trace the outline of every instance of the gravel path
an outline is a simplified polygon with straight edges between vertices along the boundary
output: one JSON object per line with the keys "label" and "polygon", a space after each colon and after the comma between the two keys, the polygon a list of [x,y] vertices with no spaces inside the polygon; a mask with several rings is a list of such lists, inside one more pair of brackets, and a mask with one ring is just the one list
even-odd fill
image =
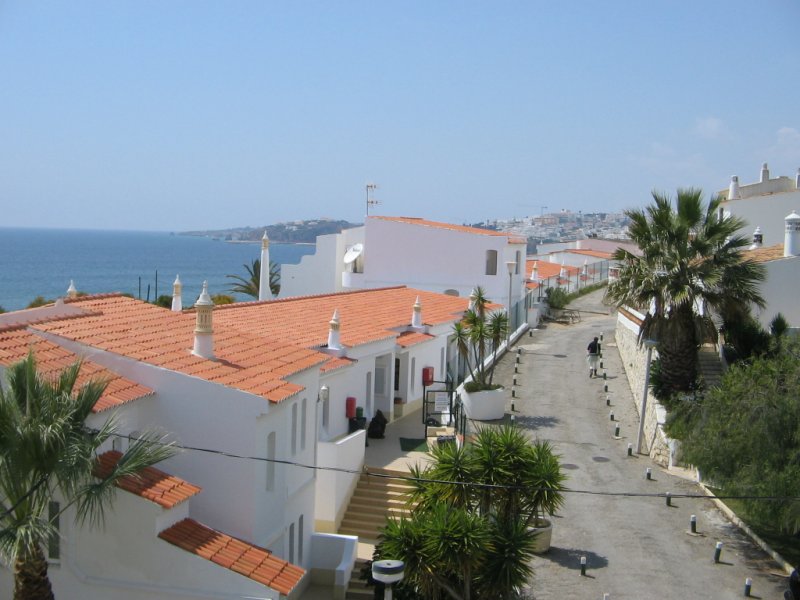
{"label": "gravel path", "polygon": [[[551,552],[535,559],[535,574],[530,590],[537,600],[574,598],[602,600],[605,592],[613,599],[694,598],[718,599],[743,597],[745,578],[753,578],[752,598],[782,598],[785,576],[778,566],[735,527],[706,499],[675,498],[668,508],[664,498],[642,497],[606,494],[702,493],[694,483],[659,468],[645,455],[627,457],[627,444],[635,442],[639,418],[614,341],[615,316],[601,302],[602,290],[581,298],[569,307],[583,311],[581,322],[570,325],[551,324],[520,339],[516,347],[521,347],[515,421],[535,436],[551,440],[562,457],[570,489],[588,492],[566,494],[566,504],[556,517]],[[587,343],[604,332],[603,361],[609,379],[589,379],[585,356]],[[497,376],[510,390],[516,354],[508,353],[498,367]],[[697,515],[697,535],[688,534],[691,514]],[[722,541],[721,563],[714,563],[715,542]],[[587,556],[587,576],[580,576],[580,556]],[[607,406],[603,383],[608,384],[611,406]],[[645,479],[645,468],[652,468],[652,480]],[[620,427],[620,438],[613,437],[616,424]],[[609,419],[613,409],[615,421]]]}

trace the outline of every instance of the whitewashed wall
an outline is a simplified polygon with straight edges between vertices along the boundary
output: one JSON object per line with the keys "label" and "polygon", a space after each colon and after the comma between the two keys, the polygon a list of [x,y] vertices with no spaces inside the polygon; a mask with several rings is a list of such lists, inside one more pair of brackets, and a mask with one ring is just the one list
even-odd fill
{"label": "whitewashed wall", "polygon": [[768,306],[764,309],[755,309],[754,313],[763,327],[768,330],[770,321],[780,312],[787,320],[791,327],[800,327],[800,279],[800,257],[789,257],[765,263],[767,278],[761,285],[761,292]]}
{"label": "whitewashed wall", "polygon": [[[108,511],[104,529],[77,528],[73,525],[74,513],[68,510],[62,517],[62,542],[60,563],[49,567],[49,575],[56,598],[135,600],[172,599],[243,598],[277,600],[280,596],[277,592],[243,576],[157,538],[158,532],[170,522],[176,522],[188,514],[186,502],[168,510],[130,493],[118,490],[112,510]],[[0,572],[0,597],[11,598],[12,572],[3,568]]]}
{"label": "whitewashed wall", "polygon": [[[723,203],[723,209],[744,219],[748,225],[740,232],[750,238],[757,226],[761,228],[764,246],[771,246],[784,243],[785,233],[785,218],[793,211],[800,211],[800,191],[795,190],[761,195],[757,195],[739,200],[734,200]],[[742,190],[750,186],[742,186]]]}

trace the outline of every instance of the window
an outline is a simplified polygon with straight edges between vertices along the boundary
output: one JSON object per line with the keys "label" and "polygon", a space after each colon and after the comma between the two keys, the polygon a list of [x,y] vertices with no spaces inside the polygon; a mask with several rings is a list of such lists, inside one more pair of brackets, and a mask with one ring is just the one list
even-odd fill
{"label": "window", "polygon": [[295,547],[295,526],[293,522],[289,528],[289,557],[288,561],[291,563],[295,563],[294,557]]}
{"label": "window", "polygon": [[486,268],[485,275],[497,275],[497,262],[498,254],[496,250],[486,250]]}
{"label": "window", "polygon": [[301,451],[305,450],[306,442],[306,432],[307,410],[307,400],[305,397],[302,401],[301,415],[300,432],[300,447]]}
{"label": "window", "polygon": [[48,554],[48,559],[52,561],[56,561],[60,559],[60,503],[52,501],[48,505],[48,518],[54,530],[48,540],[47,550]]}
{"label": "window", "polygon": [[275,479],[275,469],[276,449],[276,432],[270,432],[267,437],[266,468],[266,490],[270,491],[274,489]]}
{"label": "window", "polygon": [[296,403],[292,405],[291,414],[291,453],[294,457],[297,451],[297,438],[298,416],[298,411]]}
{"label": "window", "polygon": [[412,395],[415,391],[415,385],[416,363],[416,359],[412,357],[411,361],[410,380],[410,386]]}
{"label": "window", "polygon": [[327,429],[329,425],[330,413],[330,390],[327,396],[323,399],[322,408],[322,423],[323,427]]}
{"label": "window", "polygon": [[395,357],[394,366],[394,390],[399,392],[400,386],[400,381],[399,383],[400,373],[400,359]]}
{"label": "window", "polygon": [[366,416],[369,418],[372,414],[373,383],[372,382],[372,373],[371,371],[366,374]]}
{"label": "window", "polygon": [[522,259],[521,255],[521,251],[516,251],[515,264],[515,274],[519,274],[520,272]]}
{"label": "window", "polygon": [[445,349],[444,347],[440,349],[440,372],[441,374],[445,374]]}
{"label": "window", "polygon": [[298,563],[302,564],[303,558],[303,541],[304,519],[304,515],[300,515],[298,522],[298,544],[297,542],[298,550]]}

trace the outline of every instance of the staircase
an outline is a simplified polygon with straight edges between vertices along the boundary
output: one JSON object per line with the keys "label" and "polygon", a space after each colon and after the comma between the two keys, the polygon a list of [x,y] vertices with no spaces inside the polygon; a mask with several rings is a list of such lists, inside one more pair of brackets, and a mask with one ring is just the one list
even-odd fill
{"label": "staircase", "polygon": [[[414,486],[404,481],[385,477],[381,475],[392,475],[400,477],[408,477],[409,473],[369,467],[369,473],[378,475],[361,474],[359,480],[339,529],[339,533],[358,536],[360,542],[373,544],[377,542],[379,531],[385,524],[388,516],[400,517],[410,515],[410,510],[406,503],[407,494]],[[367,586],[366,582],[360,579],[360,574],[367,560],[359,557],[356,561],[348,587],[346,598],[350,600],[371,600],[374,596],[374,588]]]}
{"label": "staircase", "polygon": [[410,483],[401,480],[384,477],[384,475],[392,475],[400,477],[408,477],[410,473],[374,468],[369,468],[369,473],[376,474],[380,476],[372,476],[366,473],[362,473],[359,480],[339,529],[341,534],[358,536],[362,542],[377,542],[379,529],[385,525],[386,518],[390,516],[398,517],[410,515],[410,508],[406,505],[407,493],[414,488]]}
{"label": "staircase", "polygon": [[703,345],[698,353],[699,365],[699,371],[707,388],[715,387],[719,385],[724,371],[722,363],[715,346],[707,346]]}

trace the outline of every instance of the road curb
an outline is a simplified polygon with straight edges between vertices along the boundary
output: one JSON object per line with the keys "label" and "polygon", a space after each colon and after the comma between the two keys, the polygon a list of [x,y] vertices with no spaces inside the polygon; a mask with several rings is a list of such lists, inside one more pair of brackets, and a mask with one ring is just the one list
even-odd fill
{"label": "road curb", "polygon": [[787,575],[791,575],[795,568],[787,561],[765,541],[759,536],[743,521],[721,500],[717,498],[713,492],[706,487],[703,483],[698,481],[697,483],[702,490],[714,503],[732,523],[738,527],[760,547],[776,561],[783,568]]}

